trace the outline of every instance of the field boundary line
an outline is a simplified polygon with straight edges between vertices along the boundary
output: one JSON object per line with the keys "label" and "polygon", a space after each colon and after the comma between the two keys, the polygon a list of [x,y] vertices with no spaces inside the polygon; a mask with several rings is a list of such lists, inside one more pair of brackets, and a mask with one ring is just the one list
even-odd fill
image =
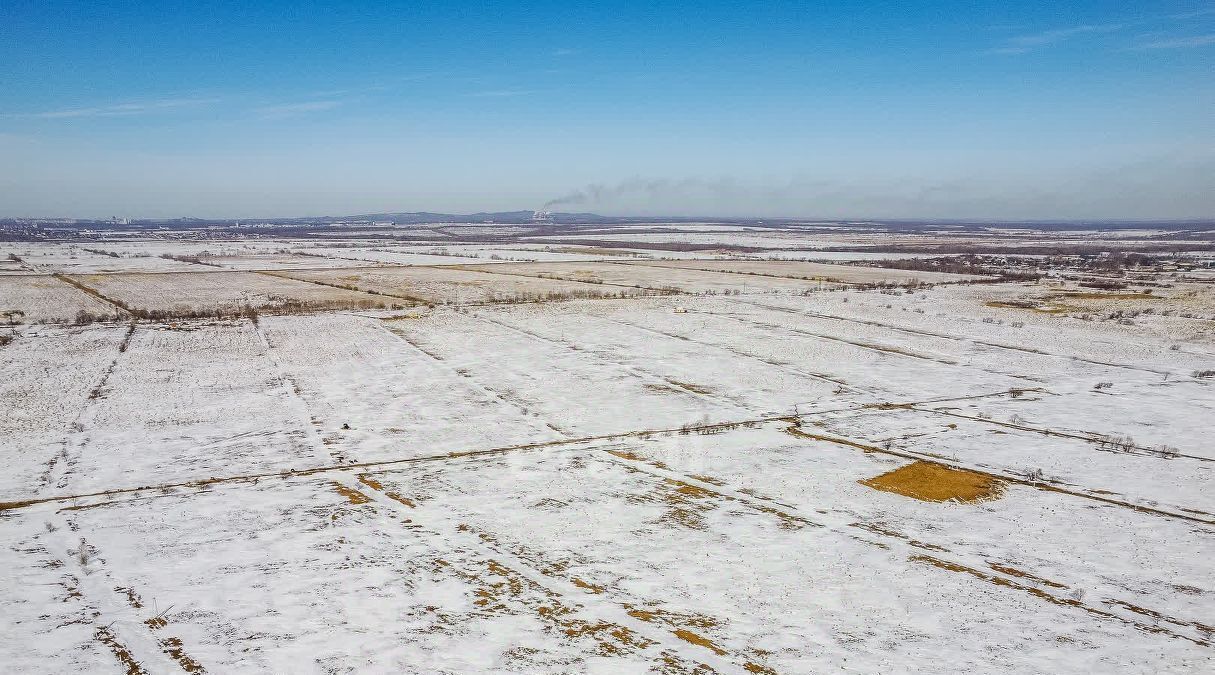
{"label": "field boundary line", "polygon": [[[604,260],[604,262],[621,265],[631,265],[665,269],[686,270],[742,276],[756,276],[820,284],[819,290],[824,290],[821,285],[825,283],[842,285],[846,287],[862,287],[886,284],[891,284],[895,287],[906,288],[910,284],[919,284],[925,286],[966,283],[983,280],[995,280],[999,277],[972,275],[979,278],[944,281],[904,281],[900,282],[864,281],[848,281],[829,276],[807,277],[790,276],[769,273],[714,269],[666,264],[675,261],[664,261],[660,260],[646,261]],[[792,263],[797,264],[804,261],[733,259],[713,259],[689,258],[684,260],[724,262]],[[894,269],[872,267],[854,266],[863,269]],[[934,274],[954,274],[952,273],[930,272]],[[813,264],[832,264],[830,263],[809,263]]]}
{"label": "field boundary line", "polygon": [[873,393],[864,390],[841,379],[837,379],[827,375],[806,371],[793,367],[773,362],[755,354],[751,354],[722,345],[699,340],[676,333],[672,333],[611,317],[603,316],[595,316],[595,318],[674,339],[685,341],[725,351],[735,355],[759,361],[769,366],[775,367],[800,376],[831,383],[862,395]]}
{"label": "field boundary line", "polygon": [[[1103,439],[1098,432],[1084,432],[1076,433],[995,420],[960,413],[945,409],[924,408],[917,405],[906,405],[899,408],[921,412],[952,417],[1024,431],[1045,435],[1080,440],[1092,443],[1100,443]],[[1128,448],[1139,451],[1137,454],[1144,456],[1161,456],[1162,451],[1135,444],[1126,444]],[[1169,451],[1169,458],[1184,458],[1198,461],[1215,462],[1215,458],[1192,455],[1180,452],[1173,452]]]}
{"label": "field boundary line", "polygon": [[[50,495],[42,497],[0,502],[0,512],[22,509],[29,506],[100,497],[138,493],[169,488],[200,488],[227,483],[252,482],[267,478],[291,478],[346,470],[456,460],[567,446],[574,447],[626,438],[637,438],[667,433],[728,431],[747,425],[755,426],[780,422],[796,425],[800,418],[826,413],[824,411],[782,415],[762,415],[757,418],[686,425],[664,429],[640,429],[573,438],[560,438],[549,441],[516,444],[512,446],[452,451],[447,453],[368,461],[356,463],[315,466],[277,471],[265,471],[233,476],[221,476],[107,489],[89,493]],[[985,396],[1008,396],[1008,390],[961,398],[970,399]],[[1201,518],[1176,515],[1164,510],[1162,514],[1205,523]],[[941,464],[939,460],[913,455],[899,455],[909,459],[923,459]],[[835,411],[875,407],[871,402]],[[949,401],[949,399],[935,399],[929,402]],[[1080,493],[1075,493],[1076,497],[1090,497]],[[879,447],[875,452],[888,452]]]}
{"label": "field boundary line", "polygon": [[[671,288],[657,288],[650,286],[625,284],[602,281],[589,281],[553,276],[546,277],[539,274],[525,274],[516,272],[500,271],[490,271],[483,269],[462,269],[465,271],[544,280],[578,283],[590,286],[610,286],[630,289],[641,292],[638,296],[656,295],[661,296],[690,295],[687,292]],[[547,262],[515,263],[516,264],[540,265],[549,264],[563,264],[571,261],[551,261]],[[485,265],[508,265],[513,263],[485,263]],[[461,268],[468,268],[473,264],[464,264]],[[602,262],[600,261],[587,261],[591,262]]]}
{"label": "field boundary line", "polygon": [[1172,511],[1146,506],[1087,492],[1065,488],[1048,482],[1033,480],[1007,473],[997,473],[958,462],[951,462],[939,457],[912,452],[888,449],[847,438],[807,432],[802,430],[795,424],[785,431],[795,437],[826,442],[837,445],[851,447],[865,452],[878,453],[941,466],[953,469],[959,469],[983,474],[991,478],[1034,488],[1039,490],[1092,500],[1145,513],[1200,523],[1206,525],[1215,526],[1215,519],[1183,514]]}
{"label": "field boundary line", "polygon": [[[562,446],[573,446],[660,434],[724,431],[747,425],[758,425],[779,422],[792,424],[802,417],[874,406],[868,403],[837,410],[816,411],[787,415],[772,415],[740,420],[698,424],[692,423],[670,428],[632,430],[577,438],[570,438],[489,448],[447,452],[442,454],[330,465],[200,479],[182,480],[150,485],[121,487],[85,493],[36,497],[11,501],[0,501],[0,512],[19,509],[40,504],[70,501],[80,499],[121,495],[172,488],[197,488],[217,484],[247,482],[265,478],[290,478],[353,469],[359,469],[490,456]],[[1002,396],[1010,394],[1007,390],[980,395],[973,395],[963,398],[972,399],[981,396]],[[954,399],[936,399],[928,402],[948,401]]]}
{"label": "field boundary line", "polygon": [[1101,361],[1077,356],[1058,354],[1037,349],[987,341],[979,339],[899,326],[870,320],[853,318],[807,311],[800,311],[792,308],[769,305],[761,303],[735,300],[752,306],[809,317],[836,320],[874,326],[907,333],[971,343],[983,346],[1087,363],[1109,367],[1120,368],[1163,375],[1170,374],[1167,372],[1145,367]]}
{"label": "field boundary line", "polygon": [[122,302],[112,299],[93,288],[73,278],[66,274],[55,272],[50,275],[58,280],[71,286],[118,309],[123,314],[130,318],[135,315]]}
{"label": "field boundary line", "polygon": [[[802,523],[835,534],[860,539],[859,535],[845,528],[854,528],[898,542],[903,554],[910,553],[908,560],[914,562],[930,553],[942,568],[954,571],[967,571],[981,578],[989,577],[993,584],[1027,592],[1054,604],[1073,606],[1100,617],[1114,619],[1146,632],[1163,634],[1207,647],[1212,646],[1209,641],[1193,637],[1092,606],[1071,598],[1059,597],[1058,592],[1024,584],[1027,579],[1050,588],[1071,589],[1066,585],[1015,569],[1010,573],[1007,566],[988,562],[992,557],[979,552],[956,552],[930,542],[922,542],[892,530],[880,522],[870,522],[864,519],[833,517],[829,511],[816,511],[814,515],[807,514],[803,508],[745,492],[699,477],[684,474],[663,464],[659,465],[635,454],[625,455],[605,447],[598,452],[608,455],[610,463],[666,480],[671,480],[742,503],[761,512],[774,515],[783,520]],[[1124,601],[1109,599],[1106,603],[1123,607],[1134,613],[1155,618],[1177,625],[1202,631],[1206,627],[1198,622],[1175,619]],[[991,571],[978,570],[976,565],[986,565]],[[955,560],[941,559],[940,554],[947,554]],[[961,559],[970,564],[960,564],[955,559]]]}
{"label": "field boundary line", "polygon": [[643,380],[652,378],[678,389],[686,394],[745,411],[746,407],[717,394],[696,391],[685,384],[637,366],[629,366],[611,358],[598,351],[580,347],[530,331],[496,319],[469,313],[473,319],[497,325],[531,339],[541,341],[576,354],[586,353],[603,363],[620,369],[632,376]]}
{"label": "field boundary line", "polygon": [[346,286],[333,283],[328,283],[312,279],[293,277],[286,273],[294,270],[243,270],[264,276],[311,284],[353,292],[362,293],[366,295],[376,295],[395,298],[414,303],[427,305],[434,304],[429,301],[413,296],[398,295],[379,291],[372,291],[357,287]]}

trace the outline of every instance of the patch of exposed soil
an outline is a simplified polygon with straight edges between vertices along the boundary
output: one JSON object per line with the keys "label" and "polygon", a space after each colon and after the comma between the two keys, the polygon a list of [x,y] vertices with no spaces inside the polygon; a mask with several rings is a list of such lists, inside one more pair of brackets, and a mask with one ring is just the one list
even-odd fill
{"label": "patch of exposed soil", "polygon": [[940,502],[950,501],[975,502],[998,498],[1006,483],[990,475],[923,461],[917,461],[900,468],[859,482],[874,489],[897,494],[925,501]]}
{"label": "patch of exposed soil", "polygon": [[355,505],[362,504],[369,502],[370,498],[357,490],[345,486],[340,483],[334,482],[334,488],[338,493],[347,498],[350,503]]}
{"label": "patch of exposed soil", "polygon": [[107,626],[101,626],[96,629],[94,636],[96,640],[110,649],[123,667],[127,675],[148,675],[147,671],[138,663],[130,652],[114,635]]}

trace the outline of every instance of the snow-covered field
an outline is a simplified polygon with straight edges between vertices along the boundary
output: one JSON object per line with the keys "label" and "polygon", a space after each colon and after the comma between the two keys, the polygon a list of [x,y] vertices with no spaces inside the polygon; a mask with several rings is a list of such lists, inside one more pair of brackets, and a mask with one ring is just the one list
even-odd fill
{"label": "snow-covered field", "polygon": [[[0,306],[34,307],[0,348],[0,569],[0,665],[3,673],[352,672],[434,673],[1207,672],[1215,663],[1215,452],[1207,433],[1215,414],[1215,295],[1208,285],[1170,278],[1151,293],[1081,289],[1057,279],[880,290],[804,281],[805,263],[738,262],[494,262],[472,267],[331,267],[355,250],[304,248],[321,262],[307,270],[88,274],[69,276],[98,296],[49,275],[0,277]],[[133,322],[105,298],[136,308],[190,309],[293,300],[337,309],[236,318]],[[845,281],[961,281],[950,275],[856,267]],[[258,251],[229,249],[231,266],[258,259],[289,268],[297,258],[266,242]],[[116,318],[85,325],[34,323],[87,307]],[[361,307],[365,299],[410,305],[389,311]]]}
{"label": "snow-covered field", "polygon": [[7,319],[11,312],[19,312],[20,316],[10,315],[23,323],[71,321],[81,312],[108,318],[116,318],[124,314],[119,309],[51,275],[20,274],[0,276],[0,321]]}
{"label": "snow-covered field", "polygon": [[803,279],[821,279],[845,283],[953,283],[983,278],[975,275],[967,275],[840,265],[809,262],[724,261],[702,260],[679,260],[675,261],[648,261],[633,264],[674,268]]}
{"label": "snow-covered field", "polygon": [[17,257],[29,271],[45,273],[101,273],[131,271],[189,271],[198,267],[188,263],[156,256],[141,250],[123,250],[119,247],[88,244],[64,245],[40,243],[7,243],[0,246],[0,255]]}
{"label": "snow-covered field", "polygon": [[[548,299],[591,297],[611,297],[640,295],[646,291],[635,287],[623,288],[608,285],[535,278],[527,275],[486,272],[471,268],[409,266],[401,267],[356,268],[318,271],[293,271],[280,273],[286,278],[322,284],[334,284],[412,301],[434,304],[467,304],[530,301]],[[487,270],[497,270],[500,265],[486,265]]]}
{"label": "snow-covered field", "polygon": [[211,271],[207,272],[136,274],[103,274],[75,275],[70,278],[79,284],[132,309],[173,312],[210,311],[231,312],[247,305],[259,309],[274,309],[279,307],[300,305],[306,308],[369,308],[390,307],[400,303],[394,299],[379,297],[358,291],[302,282],[284,276],[241,271]]}
{"label": "snow-covered field", "polygon": [[[521,263],[461,266],[461,270],[472,270],[497,274],[553,279],[626,288],[642,288],[657,291],[673,291],[696,294],[711,293],[791,293],[807,292],[827,287],[830,282],[779,275],[763,276],[677,267],[681,261],[667,261],[663,263],[585,262]],[[697,265],[714,266],[714,261],[685,261]],[[790,265],[802,265],[806,263],[786,263]]]}

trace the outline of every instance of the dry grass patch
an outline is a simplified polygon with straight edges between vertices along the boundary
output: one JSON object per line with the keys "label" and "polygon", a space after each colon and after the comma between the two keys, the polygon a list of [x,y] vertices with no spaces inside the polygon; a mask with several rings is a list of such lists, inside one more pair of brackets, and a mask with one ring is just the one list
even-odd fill
{"label": "dry grass patch", "polygon": [[1102,292],[1077,292],[1069,291],[1052,295],[1051,298],[1087,299],[1098,300],[1159,300],[1164,298],[1147,292],[1108,293]]}
{"label": "dry grass patch", "polygon": [[369,502],[370,498],[361,492],[357,490],[348,487],[337,482],[333,482],[334,489],[341,495],[347,498],[350,503],[355,505],[362,504]]}
{"label": "dry grass patch", "polygon": [[1026,301],[991,301],[984,303],[986,307],[1008,309],[1019,309],[1048,314],[1058,314],[1067,312],[1069,308],[1061,306],[1040,304],[1036,302]]}
{"label": "dry grass patch", "polygon": [[108,626],[100,626],[95,630],[94,638],[100,643],[108,647],[115,655],[127,675],[148,675],[148,673],[125,646],[116,637],[110,630]]}
{"label": "dry grass patch", "polygon": [[970,503],[998,498],[1004,487],[1004,481],[987,474],[921,461],[917,461],[900,468],[859,482],[874,489],[932,502],[958,501]]}
{"label": "dry grass patch", "polygon": [[712,651],[719,656],[724,656],[728,653],[706,638],[685,629],[674,630],[674,634],[681,639],[692,644],[706,648]]}

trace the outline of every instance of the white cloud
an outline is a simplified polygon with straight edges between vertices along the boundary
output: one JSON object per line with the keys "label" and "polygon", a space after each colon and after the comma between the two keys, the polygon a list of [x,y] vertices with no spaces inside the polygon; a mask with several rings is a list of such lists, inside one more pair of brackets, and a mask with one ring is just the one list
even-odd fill
{"label": "white cloud", "polygon": [[333,109],[342,105],[342,101],[332,100],[322,100],[285,104],[281,104],[259,107],[254,111],[266,117],[284,117]]}
{"label": "white cloud", "polygon": [[1176,49],[1191,48],[1215,44],[1215,34],[1202,35],[1161,40],[1138,45],[1135,49]]}
{"label": "white cloud", "polygon": [[487,97],[498,98],[503,97],[526,96],[535,92],[528,90],[502,89],[500,90],[489,90],[470,93],[469,96],[476,97]]}
{"label": "white cloud", "polygon": [[149,114],[173,109],[203,105],[215,102],[219,99],[184,99],[165,99],[141,102],[135,102],[95,107],[56,110],[9,116],[45,119],[64,119],[94,117],[107,117]]}
{"label": "white cloud", "polygon": [[1107,23],[1105,24],[1087,24],[1061,29],[1056,29],[1013,37],[1006,40],[1004,45],[986,51],[992,54],[1023,54],[1044,47],[1062,42],[1077,36],[1089,34],[1100,34],[1116,32],[1123,29],[1126,25],[1118,23]]}

